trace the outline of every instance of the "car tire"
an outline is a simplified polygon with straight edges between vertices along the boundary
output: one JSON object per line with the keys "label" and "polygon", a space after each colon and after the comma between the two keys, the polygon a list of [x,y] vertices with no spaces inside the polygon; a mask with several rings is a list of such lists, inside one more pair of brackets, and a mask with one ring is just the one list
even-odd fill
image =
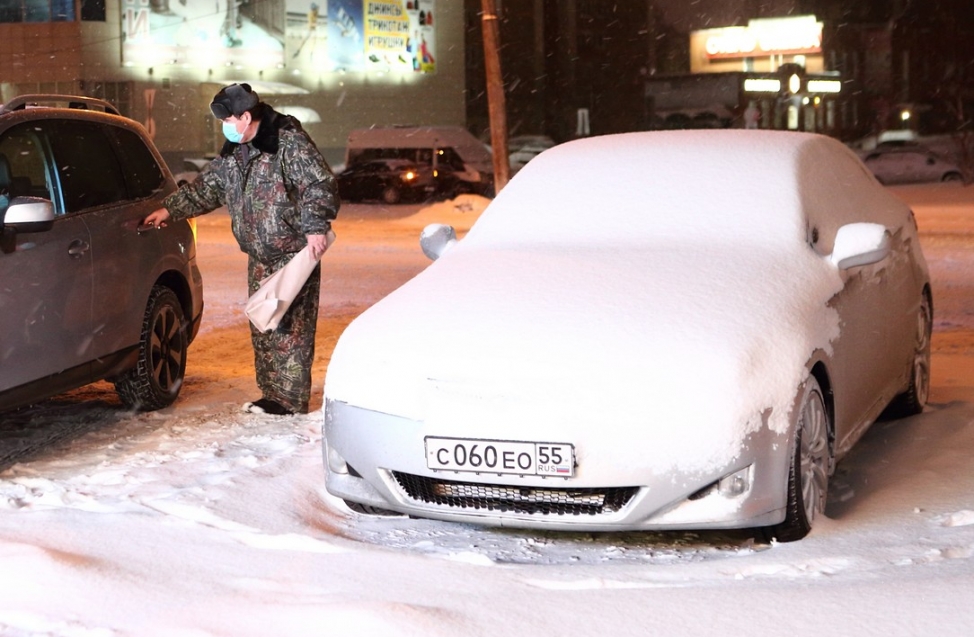
{"label": "car tire", "polygon": [[963,182],[963,176],[958,172],[947,172],[942,178],[942,182]]}
{"label": "car tire", "polygon": [[400,513],[382,508],[363,504],[347,500],[343,500],[343,501],[349,509],[356,513],[372,516],[403,516]]}
{"label": "car tire", "polygon": [[390,185],[382,188],[381,197],[383,203],[390,205],[397,204],[401,199],[402,193],[398,187]]}
{"label": "car tire", "polygon": [[929,395],[929,391],[931,360],[932,304],[928,295],[924,293],[917,316],[916,330],[914,341],[914,353],[910,368],[910,382],[907,390],[894,398],[889,410],[892,416],[899,418],[920,414],[923,410]]}
{"label": "car tire", "polygon": [[829,478],[833,461],[830,440],[830,418],[820,386],[815,377],[810,377],[802,386],[802,396],[798,404],[794,449],[788,474],[786,515],[783,522],[765,529],[766,539],[781,542],[799,541],[810,532],[817,517],[824,514]]}
{"label": "car tire", "polygon": [[185,374],[188,344],[187,329],[182,308],[177,297],[171,289],[161,286],[154,286],[151,292],[144,316],[139,344],[137,366],[115,378],[115,389],[124,405],[130,408],[145,411],[157,410],[171,405],[179,394]]}

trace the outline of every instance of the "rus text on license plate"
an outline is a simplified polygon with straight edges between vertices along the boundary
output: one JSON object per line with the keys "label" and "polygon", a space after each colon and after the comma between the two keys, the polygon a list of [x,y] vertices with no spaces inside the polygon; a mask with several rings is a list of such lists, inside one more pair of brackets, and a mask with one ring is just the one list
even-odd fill
{"label": "rus text on license plate", "polygon": [[574,445],[563,443],[529,442],[448,438],[440,437],[425,437],[427,465],[429,469],[486,473],[572,477],[574,472]]}

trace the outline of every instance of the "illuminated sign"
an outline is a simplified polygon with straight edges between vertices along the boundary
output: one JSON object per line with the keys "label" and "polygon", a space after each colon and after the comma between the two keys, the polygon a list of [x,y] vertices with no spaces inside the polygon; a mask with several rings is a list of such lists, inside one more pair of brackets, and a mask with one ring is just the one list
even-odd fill
{"label": "illuminated sign", "polygon": [[747,92],[757,92],[778,93],[781,88],[781,81],[777,79],[749,78],[744,80],[744,90]]}
{"label": "illuminated sign", "polygon": [[747,26],[722,28],[705,30],[701,32],[705,37],[704,49],[708,59],[732,59],[748,57],[767,57],[775,55],[801,55],[821,53],[822,31],[824,25],[813,16],[801,16],[788,18],[751,20]]}
{"label": "illuminated sign", "polygon": [[807,83],[807,91],[813,93],[837,93],[841,92],[841,82],[838,80],[809,80]]}

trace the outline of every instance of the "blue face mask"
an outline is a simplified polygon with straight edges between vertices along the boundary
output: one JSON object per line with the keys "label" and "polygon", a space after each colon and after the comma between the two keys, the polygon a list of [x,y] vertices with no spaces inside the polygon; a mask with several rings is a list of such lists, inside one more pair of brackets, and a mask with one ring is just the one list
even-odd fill
{"label": "blue face mask", "polygon": [[233,143],[241,143],[243,136],[243,134],[237,131],[235,125],[227,122],[223,122],[222,127],[222,131],[227,140]]}

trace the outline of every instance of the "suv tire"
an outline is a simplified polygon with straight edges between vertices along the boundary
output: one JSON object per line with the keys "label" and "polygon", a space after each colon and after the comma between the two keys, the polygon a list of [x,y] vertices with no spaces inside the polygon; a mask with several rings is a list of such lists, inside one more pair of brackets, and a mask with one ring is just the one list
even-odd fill
{"label": "suv tire", "polygon": [[157,410],[171,405],[178,396],[185,374],[188,342],[186,321],[179,300],[171,289],[156,285],[151,291],[145,312],[139,346],[137,366],[115,378],[115,388],[122,402],[129,408],[145,411]]}

